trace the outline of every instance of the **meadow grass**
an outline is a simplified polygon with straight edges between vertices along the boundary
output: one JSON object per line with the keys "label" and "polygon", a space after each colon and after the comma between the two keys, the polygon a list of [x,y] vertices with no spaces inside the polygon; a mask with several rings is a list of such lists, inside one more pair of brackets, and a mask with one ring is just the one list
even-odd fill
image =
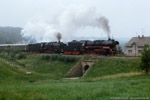
{"label": "meadow grass", "polygon": [[83,79],[76,81],[72,80],[68,81],[63,81],[65,80],[59,81],[39,82],[31,83],[11,84],[12,85],[1,84],[0,87],[0,99],[7,100],[61,100],[59,99],[64,100],[109,100],[113,97],[131,97],[146,97],[150,98],[150,88],[149,84],[150,80],[149,81],[150,76],[148,75],[140,75],[142,76],[134,77],[123,78],[111,79],[103,79],[94,81],[86,80],[81,80]]}

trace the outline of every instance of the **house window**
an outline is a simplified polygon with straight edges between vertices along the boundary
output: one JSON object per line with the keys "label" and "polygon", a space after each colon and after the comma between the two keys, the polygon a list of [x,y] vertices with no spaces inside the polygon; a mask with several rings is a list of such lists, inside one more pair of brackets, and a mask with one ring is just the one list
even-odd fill
{"label": "house window", "polygon": [[142,50],[138,50],[138,53],[141,54]]}
{"label": "house window", "polygon": [[132,50],[128,50],[128,53],[132,53]]}

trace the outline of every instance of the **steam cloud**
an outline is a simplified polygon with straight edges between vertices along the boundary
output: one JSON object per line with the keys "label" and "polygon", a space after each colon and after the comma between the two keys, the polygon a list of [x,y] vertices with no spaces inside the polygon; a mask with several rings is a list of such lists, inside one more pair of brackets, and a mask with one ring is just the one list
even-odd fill
{"label": "steam cloud", "polygon": [[[72,35],[76,33],[76,31],[80,29],[84,29],[86,27],[90,27],[102,29],[108,34],[108,38],[110,38],[110,30],[109,23],[108,19],[98,13],[97,13],[95,8],[76,7],[71,6],[71,7],[61,9],[54,13],[49,15],[48,17],[42,16],[35,18],[26,23],[22,31],[22,36],[26,38],[30,38],[30,40],[28,41],[34,40],[37,42],[56,41],[56,35],[54,35],[54,34],[59,33],[59,34],[57,34],[57,39],[59,40],[62,38],[63,41],[66,41],[71,40]],[[60,33],[59,32],[63,33],[62,34],[62,37]],[[41,15],[43,15],[42,13]]]}

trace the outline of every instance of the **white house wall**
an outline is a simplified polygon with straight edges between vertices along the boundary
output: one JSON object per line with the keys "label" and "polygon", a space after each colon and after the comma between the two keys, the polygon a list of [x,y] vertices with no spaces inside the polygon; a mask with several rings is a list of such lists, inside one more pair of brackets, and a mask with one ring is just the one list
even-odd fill
{"label": "white house wall", "polygon": [[[142,50],[144,48],[140,48],[134,45],[131,47],[126,47],[126,55],[129,56],[138,56],[142,53],[139,53],[139,50]],[[129,52],[129,50],[132,50],[132,53]]]}

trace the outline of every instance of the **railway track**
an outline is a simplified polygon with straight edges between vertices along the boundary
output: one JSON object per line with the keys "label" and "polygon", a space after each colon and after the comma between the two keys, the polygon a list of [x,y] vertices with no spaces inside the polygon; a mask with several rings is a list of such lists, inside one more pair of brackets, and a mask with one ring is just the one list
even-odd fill
{"label": "railway track", "polygon": [[94,55],[64,55],[62,56],[67,56],[80,57],[90,57],[93,58],[91,57],[96,58],[140,58],[137,56],[108,56]]}
{"label": "railway track", "polygon": [[[68,56],[73,57],[83,57],[96,58],[139,58],[139,56],[110,56],[96,55],[71,55],[57,54],[49,54],[51,55],[59,55],[66,56],[70,57]],[[41,53],[43,54],[47,54],[49,53]],[[38,54],[40,53],[35,53]]]}

